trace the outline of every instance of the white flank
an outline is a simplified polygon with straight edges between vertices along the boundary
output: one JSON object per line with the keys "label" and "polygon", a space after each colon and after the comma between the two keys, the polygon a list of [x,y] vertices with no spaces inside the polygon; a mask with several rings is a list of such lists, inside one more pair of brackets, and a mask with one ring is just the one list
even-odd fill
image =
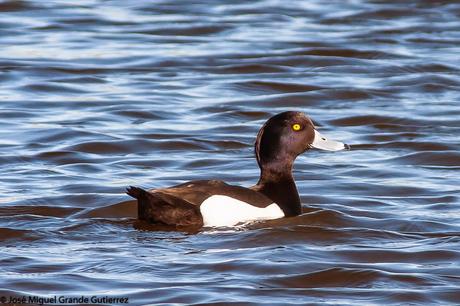
{"label": "white flank", "polygon": [[200,210],[203,218],[204,226],[216,227],[225,226],[232,226],[244,222],[260,220],[267,220],[281,218],[285,216],[283,212],[278,205],[274,203],[264,208],[260,208],[230,197],[222,195],[213,195],[205,200],[200,206]]}

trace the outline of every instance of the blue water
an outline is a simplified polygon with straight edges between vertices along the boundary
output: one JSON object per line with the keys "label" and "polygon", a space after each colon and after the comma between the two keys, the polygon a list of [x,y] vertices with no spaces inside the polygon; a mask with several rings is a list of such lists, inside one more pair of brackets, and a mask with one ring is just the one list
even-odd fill
{"label": "blue water", "polygon": [[[460,3],[453,1],[193,1],[144,1],[128,2],[95,0],[72,3],[65,1],[0,1],[0,296],[128,297],[130,305],[231,303],[238,304],[423,305],[459,305],[460,299],[460,200],[459,196],[460,144]],[[252,148],[259,127],[272,115],[287,110],[305,111],[325,135],[352,145],[351,151],[333,153],[310,151],[297,159],[294,174],[304,207],[302,216],[248,225],[232,229],[205,229],[195,234],[136,229],[136,206],[124,192],[126,186],[164,187],[194,179],[219,179],[247,187],[257,182],[259,172]]]}

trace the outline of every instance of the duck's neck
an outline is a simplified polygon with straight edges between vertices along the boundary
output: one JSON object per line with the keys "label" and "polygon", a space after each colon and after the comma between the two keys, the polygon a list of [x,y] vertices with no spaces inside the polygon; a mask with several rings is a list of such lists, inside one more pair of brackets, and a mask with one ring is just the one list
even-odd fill
{"label": "duck's neck", "polygon": [[261,175],[258,183],[254,187],[254,189],[260,192],[278,204],[287,217],[299,215],[301,212],[301,204],[298,192],[292,174],[292,164],[282,167],[261,167]]}

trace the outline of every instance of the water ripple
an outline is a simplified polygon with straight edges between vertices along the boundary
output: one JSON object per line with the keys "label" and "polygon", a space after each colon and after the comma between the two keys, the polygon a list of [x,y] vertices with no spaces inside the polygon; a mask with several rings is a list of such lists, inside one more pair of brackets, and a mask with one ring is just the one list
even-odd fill
{"label": "water ripple", "polygon": [[[119,3],[94,0],[71,4],[61,1],[5,1],[0,1],[0,47],[0,98],[2,102],[0,128],[0,296],[99,295],[128,296],[132,304],[258,304],[268,301],[274,304],[457,305],[460,298],[460,227],[458,173],[460,168],[459,79],[460,4],[453,1],[301,1],[211,2],[143,1]],[[253,155],[254,137],[262,123],[274,113],[293,109],[309,113],[322,133],[351,144],[352,150],[336,154],[312,151],[298,158],[294,172],[303,205],[303,215],[227,229],[206,229],[192,233],[170,232],[136,222],[136,204],[123,194],[126,186],[162,187],[194,179],[218,178],[247,187],[257,181],[259,173]]]}

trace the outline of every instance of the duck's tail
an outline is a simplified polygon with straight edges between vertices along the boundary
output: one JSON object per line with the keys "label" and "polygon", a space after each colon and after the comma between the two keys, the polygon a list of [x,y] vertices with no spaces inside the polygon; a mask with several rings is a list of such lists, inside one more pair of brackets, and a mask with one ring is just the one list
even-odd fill
{"label": "duck's tail", "polygon": [[152,214],[151,210],[154,209],[154,205],[152,205],[155,201],[154,197],[147,191],[141,188],[133,186],[129,186],[126,190],[126,193],[130,196],[136,199],[137,199],[138,207],[138,218],[141,220],[148,220],[150,215],[152,215]]}
{"label": "duck's tail", "polygon": [[139,199],[144,196],[146,195],[147,191],[144,190],[144,189],[133,186],[129,186],[126,190],[126,193],[130,196],[134,198]]}
{"label": "duck's tail", "polygon": [[194,226],[201,227],[203,224],[202,217],[199,208],[183,199],[159,192],[150,192],[138,187],[131,186],[127,188],[126,193],[132,197],[137,199],[138,205],[138,219],[147,221],[151,223],[178,226]]}

